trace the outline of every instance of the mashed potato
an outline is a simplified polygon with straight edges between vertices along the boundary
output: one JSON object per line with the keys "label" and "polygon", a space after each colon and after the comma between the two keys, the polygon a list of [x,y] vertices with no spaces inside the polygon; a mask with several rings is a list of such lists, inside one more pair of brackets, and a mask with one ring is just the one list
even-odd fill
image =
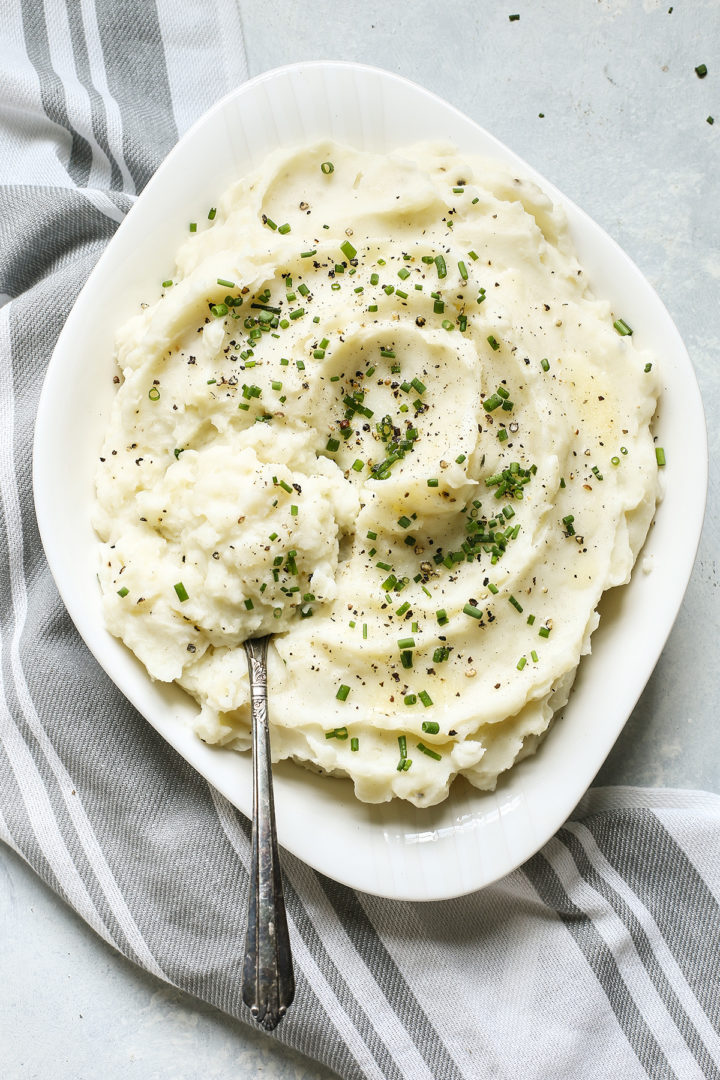
{"label": "mashed potato", "polygon": [[654,513],[658,472],[650,427],[657,400],[653,363],[636,349],[626,324],[589,290],[569,239],[563,215],[536,186],[499,166],[433,143],[379,156],[327,142],[270,156],[257,171],[235,184],[180,248],[174,282],[118,336],[117,361],[122,373],[98,473],[96,527],[102,540],[101,579],[107,627],[135,652],[154,679],[179,682],[199,703],[196,731],[208,743],[249,747],[249,685],[242,641],[251,636],[275,634],[270,663],[273,755],[352,777],[358,798],[374,803],[398,796],[423,807],[443,800],[458,773],[483,790],[537,745],[566,696],[598,620],[596,608],[604,589],[627,582]]}

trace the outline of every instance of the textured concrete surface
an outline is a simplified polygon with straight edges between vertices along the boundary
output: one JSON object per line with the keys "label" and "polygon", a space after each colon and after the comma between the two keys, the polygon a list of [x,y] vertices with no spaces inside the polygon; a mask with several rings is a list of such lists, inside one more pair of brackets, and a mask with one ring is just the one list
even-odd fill
{"label": "textured concrete surface", "polygon": [[[608,230],[637,263],[660,294],[683,335],[696,368],[708,415],[711,461],[718,456],[720,338],[717,299],[720,270],[720,220],[717,211],[720,141],[720,1],[708,0],[510,0],[506,3],[418,0],[402,5],[323,0],[301,5],[286,0],[240,1],[251,73],[303,59],[350,59],[385,67],[414,79],[461,108],[527,159]],[[0,1073],[8,1080],[92,1080],[96,1077],[189,1080],[238,1076],[301,1080],[325,1080],[330,1074],[137,970],[106,947],[39,882],[14,854],[0,849],[0,978],[5,989],[0,1017]],[[685,604],[652,679],[601,773],[599,782],[720,789],[720,728],[714,716],[720,690],[716,660],[718,628],[718,477],[712,465],[705,533]],[[693,68],[705,62],[708,76],[700,81]]]}

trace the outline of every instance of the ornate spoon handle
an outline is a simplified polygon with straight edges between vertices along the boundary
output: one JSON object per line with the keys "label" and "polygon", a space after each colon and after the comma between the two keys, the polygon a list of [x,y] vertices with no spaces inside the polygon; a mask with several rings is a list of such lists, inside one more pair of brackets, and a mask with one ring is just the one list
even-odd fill
{"label": "ornate spoon handle", "polygon": [[242,986],[243,999],[257,1022],[268,1031],[275,1028],[293,1001],[295,986],[276,835],[272,781],[267,699],[267,649],[269,637],[247,640],[244,645],[248,661],[250,678],[253,750],[253,798],[252,861]]}

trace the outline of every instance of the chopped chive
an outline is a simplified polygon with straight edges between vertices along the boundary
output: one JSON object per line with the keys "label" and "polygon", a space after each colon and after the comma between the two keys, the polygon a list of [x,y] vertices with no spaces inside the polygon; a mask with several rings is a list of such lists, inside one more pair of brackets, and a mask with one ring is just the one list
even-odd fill
{"label": "chopped chive", "polygon": [[338,440],[331,437],[328,441],[326,445],[326,450],[333,452],[338,451],[340,444]]}
{"label": "chopped chive", "polygon": [[398,738],[398,743],[401,760],[406,759],[407,755],[407,739],[405,735],[399,735]]}
{"label": "chopped chive", "polygon": [[173,285],[173,281],[169,279],[162,282],[162,287],[164,288],[168,288],[172,286]]}
{"label": "chopped chive", "polygon": [[666,461],[665,452],[662,447],[656,447],[655,450],[657,465],[661,467],[666,465]]}
{"label": "chopped chive", "polygon": [[422,743],[418,743],[416,748],[426,755],[436,760],[441,761],[442,755],[431,749],[427,747]]}
{"label": "chopped chive", "polygon": [[348,734],[347,727],[344,726],[337,728],[325,733],[325,739],[336,738],[342,741],[348,739]]}
{"label": "chopped chive", "polygon": [[433,701],[427,691],[423,690],[418,694],[419,699],[425,708],[429,707],[433,705]]}
{"label": "chopped chive", "polygon": [[498,586],[493,583],[489,583],[488,586],[489,591],[494,594],[497,594],[499,591]]}
{"label": "chopped chive", "polygon": [[454,330],[454,325],[451,321],[446,319],[442,321],[442,326],[446,331],[450,331]]}
{"label": "chopped chive", "polygon": [[465,454],[461,454],[456,457],[455,462],[459,464],[460,464],[464,463],[466,459],[466,455]]}
{"label": "chopped chive", "polygon": [[402,651],[413,649],[416,647],[414,638],[410,637],[406,637],[397,640],[398,648]]}
{"label": "chopped chive", "polygon": [[707,74],[708,69],[706,65],[703,63],[695,67],[695,72],[699,78],[704,78]]}
{"label": "chopped chive", "polygon": [[517,670],[521,670],[526,666],[527,660],[526,656],[522,656],[518,661],[517,666],[516,664]]}
{"label": "chopped chive", "polygon": [[357,752],[359,749],[359,741],[358,737],[352,737],[350,741],[351,752]]}
{"label": "chopped chive", "polygon": [[345,684],[341,684],[336,693],[336,698],[341,701],[345,701],[350,693],[350,687]]}
{"label": "chopped chive", "polygon": [[228,306],[223,303],[215,305],[212,305],[210,309],[212,313],[215,317],[222,317],[228,314]]}
{"label": "chopped chive", "polygon": [[235,282],[230,281],[225,279],[217,278],[217,284],[227,288],[235,288]]}
{"label": "chopped chive", "polygon": [[435,257],[434,259],[437,269],[438,276],[440,279],[445,278],[447,274],[447,270],[445,261],[444,257],[440,254]]}
{"label": "chopped chive", "polygon": [[521,605],[513,595],[508,597],[509,603],[520,613],[522,613],[523,609]]}
{"label": "chopped chive", "polygon": [[291,231],[291,227],[289,223],[285,223],[278,227],[278,232],[283,235],[287,234]]}
{"label": "chopped chive", "polygon": [[464,613],[477,620],[481,620],[483,616],[482,610],[475,606],[467,602],[462,609]]}
{"label": "chopped chive", "polygon": [[492,412],[502,404],[502,399],[498,394],[494,394],[483,401],[483,406],[486,412]]}
{"label": "chopped chive", "polygon": [[550,629],[544,626],[539,629],[539,636],[544,638],[548,638],[550,633]]}
{"label": "chopped chive", "polygon": [[160,392],[157,386],[152,386],[148,392],[148,398],[152,401],[156,401],[160,399]]}
{"label": "chopped chive", "polygon": [[355,258],[357,254],[357,250],[355,248],[348,239],[340,245],[340,249],[349,261]]}
{"label": "chopped chive", "polygon": [[441,626],[443,626],[447,624],[449,620],[445,609],[438,609],[436,612],[437,623]]}
{"label": "chopped chive", "polygon": [[376,540],[377,538],[377,533],[369,529],[366,535],[368,539],[372,540]]}
{"label": "chopped chive", "polygon": [[458,261],[458,268],[461,276],[463,280],[468,281],[468,272],[465,263],[462,261]]}
{"label": "chopped chive", "polygon": [[289,313],[289,317],[291,320],[295,320],[301,317],[304,313],[304,308],[298,308]]}
{"label": "chopped chive", "polygon": [[545,358],[541,360],[541,364],[542,370],[546,372],[548,371],[550,366],[549,361],[549,360]]}
{"label": "chopped chive", "polygon": [[317,253],[316,249],[308,251],[301,253],[301,258],[310,258],[314,257]]}
{"label": "chopped chive", "polygon": [[435,734],[439,733],[439,723],[432,721],[422,721],[422,732],[430,734]]}
{"label": "chopped chive", "polygon": [[247,610],[253,610],[254,606],[254,604],[251,598],[246,598],[244,601],[244,605]]}
{"label": "chopped chive", "polygon": [[412,655],[411,651],[406,650],[401,653],[401,661],[403,668],[408,669],[412,668],[413,664]]}
{"label": "chopped chive", "polygon": [[531,654],[531,658],[534,663],[538,663],[538,655],[536,651],[532,649]]}
{"label": "chopped chive", "polygon": [[326,161],[320,164],[321,172],[326,175],[333,173],[334,169],[334,164],[330,161]]}
{"label": "chopped chive", "polygon": [[436,478],[429,478],[427,481],[427,487],[437,488],[439,485],[439,480]]}
{"label": "chopped chive", "polygon": [[117,595],[123,598],[129,593],[129,589],[127,587],[123,587],[117,591]]}
{"label": "chopped chive", "polygon": [[176,584],[175,583],[174,588],[178,598],[181,602],[185,602],[185,601],[190,598],[182,582],[180,582]]}
{"label": "chopped chive", "polygon": [[618,334],[622,336],[628,336],[633,334],[633,331],[627,323],[623,319],[619,319],[612,323]]}
{"label": "chopped chive", "polygon": [[410,271],[407,267],[403,267],[398,273],[398,277],[403,280],[407,279],[410,275]]}
{"label": "chopped chive", "polygon": [[297,516],[298,514],[298,506],[295,504],[291,504],[291,516]]}
{"label": "chopped chive", "polygon": [[215,209],[214,207],[209,210],[208,215],[208,219],[213,221],[216,215],[216,207]]}
{"label": "chopped chive", "polygon": [[415,704],[417,700],[417,695],[410,693],[404,697],[404,704],[407,706],[411,706]]}
{"label": "chopped chive", "polygon": [[411,519],[404,515],[398,519],[397,523],[401,528],[405,529],[409,528],[412,523]]}
{"label": "chopped chive", "polygon": [[192,234],[193,233],[197,231],[197,223],[192,221],[189,225],[189,230]]}
{"label": "chopped chive", "polygon": [[500,347],[499,343],[493,335],[488,335],[487,340],[493,350],[494,351],[498,351]]}
{"label": "chopped chive", "polygon": [[497,433],[497,437],[500,442],[508,440],[508,432],[506,428],[500,428]]}

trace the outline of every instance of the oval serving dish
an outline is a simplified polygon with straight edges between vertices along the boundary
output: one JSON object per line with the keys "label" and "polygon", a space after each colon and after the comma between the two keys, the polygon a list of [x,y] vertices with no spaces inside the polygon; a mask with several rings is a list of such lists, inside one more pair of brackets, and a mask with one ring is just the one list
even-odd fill
{"label": "oval serving dish", "polygon": [[[250,755],[204,745],[189,729],[196,703],[177,686],[153,683],[138,660],[104,628],[96,573],[98,542],[90,523],[96,463],[113,396],[114,332],[146,301],[156,300],[190,220],[198,220],[233,181],[258,165],[270,150],[328,136],[368,150],[383,151],[424,139],[449,139],[461,150],[500,159],[533,180],[565,208],[578,254],[594,292],[610,301],[634,327],[637,343],[655,352],[663,389],[655,432],[666,453],[665,494],[629,585],[604,594],[601,623],[592,640],[592,654],[582,661],[571,697],[537,754],[513,768],[493,793],[483,793],[457,780],[446,803],[424,810],[396,802],[373,806],[357,802],[348,780],[320,777],[287,761],[274,767],[279,840],[284,847],[329,877],[368,893],[404,900],[435,900],[458,896],[492,883],[532,856],[560,827],[589,786],[627,720],[654,667],[675,620],[691,571],[702,525],[707,481],[707,443],[700,396],[688,354],[665,308],[645,278],[609,236],[530,166],[465,115],[415,84],[384,71],[350,63],[317,62],[293,65],[260,75],[223,99],[198,121],[168,156],[116,233],[79,296],[55,347],[40,399],[34,447],[34,487],[37,516],[48,561],[65,604],[85,642],[110,677],[157,731],[222,794],[248,816],[253,805]],[[105,297],[113,296],[110,318]]]}

